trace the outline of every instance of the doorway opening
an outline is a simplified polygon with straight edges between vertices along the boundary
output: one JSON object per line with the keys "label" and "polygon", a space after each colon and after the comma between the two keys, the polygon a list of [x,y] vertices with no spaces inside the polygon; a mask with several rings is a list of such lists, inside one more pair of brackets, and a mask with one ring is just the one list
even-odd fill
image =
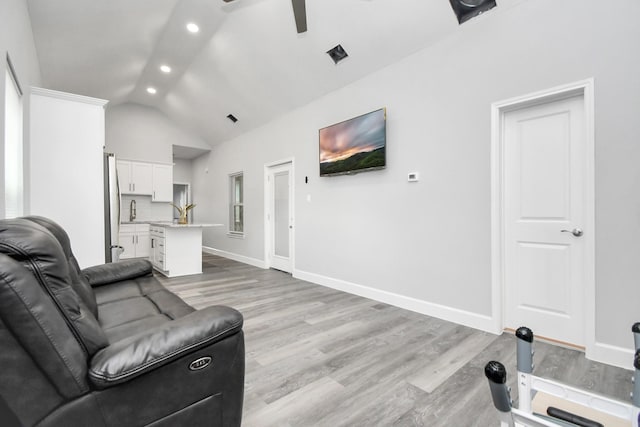
{"label": "doorway opening", "polygon": [[[192,202],[191,199],[191,194],[190,183],[177,183],[173,182],[173,204],[181,208]],[[193,210],[189,210],[187,214],[187,223],[193,223]],[[173,218],[175,223],[179,218],[179,213],[177,209],[173,209]]]}

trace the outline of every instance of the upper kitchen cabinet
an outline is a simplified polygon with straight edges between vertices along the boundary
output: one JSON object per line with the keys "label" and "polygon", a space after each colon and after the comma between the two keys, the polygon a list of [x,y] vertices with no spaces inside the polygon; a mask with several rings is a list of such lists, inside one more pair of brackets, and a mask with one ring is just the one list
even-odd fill
{"label": "upper kitchen cabinet", "polygon": [[153,191],[153,171],[152,164],[148,163],[130,161],[126,160],[117,160],[117,169],[120,191],[123,194],[148,195],[152,195]]}
{"label": "upper kitchen cabinet", "polygon": [[126,160],[117,160],[117,171],[120,190],[120,194],[143,195],[151,196],[153,202],[173,202],[173,166],[168,164],[159,164]]}
{"label": "upper kitchen cabinet", "polygon": [[152,171],[152,201],[157,202],[173,202],[173,165],[153,164]]}

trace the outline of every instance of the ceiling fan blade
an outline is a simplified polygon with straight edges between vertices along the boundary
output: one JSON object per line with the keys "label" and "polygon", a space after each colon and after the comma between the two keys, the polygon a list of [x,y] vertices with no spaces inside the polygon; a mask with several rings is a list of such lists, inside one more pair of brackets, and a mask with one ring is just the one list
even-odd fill
{"label": "ceiling fan blade", "polygon": [[297,33],[303,33],[307,31],[307,27],[306,10],[305,0],[291,0],[292,4],[296,23]]}
{"label": "ceiling fan blade", "polygon": [[[307,31],[306,7],[305,0],[291,0],[295,19],[296,23],[297,33],[303,33]],[[222,0],[227,3],[235,1],[233,0]]]}

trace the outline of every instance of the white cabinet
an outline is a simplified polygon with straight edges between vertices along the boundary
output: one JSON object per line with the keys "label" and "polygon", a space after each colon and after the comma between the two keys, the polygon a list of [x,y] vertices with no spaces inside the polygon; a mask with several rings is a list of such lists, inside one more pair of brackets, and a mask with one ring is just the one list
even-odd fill
{"label": "white cabinet", "polygon": [[119,190],[121,194],[127,194],[132,191],[131,178],[131,162],[118,160],[117,159],[116,166],[118,181]]}
{"label": "white cabinet", "polygon": [[120,227],[119,240],[119,244],[124,250],[120,255],[120,259],[138,258],[142,257],[146,258],[149,257],[150,251],[150,228],[149,224],[122,224]]}
{"label": "white cabinet", "polygon": [[207,225],[179,225],[156,223],[152,223],[151,228],[151,242],[152,247],[151,254],[149,258],[155,268],[167,277],[171,277],[202,273],[202,227]]}
{"label": "white cabinet", "polygon": [[119,237],[119,245],[123,251],[119,256],[120,259],[124,259],[135,258],[135,251],[136,247],[135,238],[135,232],[127,232],[120,230]]}
{"label": "white cabinet", "polygon": [[156,164],[152,164],[152,201],[157,202],[173,202],[173,165]]}
{"label": "white cabinet", "polygon": [[120,190],[120,194],[147,195],[151,196],[153,202],[173,202],[173,166],[165,164],[158,164],[125,160],[117,160],[117,170]]}
{"label": "white cabinet", "polygon": [[153,191],[153,166],[151,163],[137,162],[125,160],[117,160],[117,170],[120,189],[121,194],[152,195]]}
{"label": "white cabinet", "polygon": [[136,257],[148,258],[150,251],[150,238],[149,227],[150,226],[146,225],[146,231],[140,231],[136,233]]}
{"label": "white cabinet", "polygon": [[157,269],[163,271],[165,270],[165,237],[164,239],[165,232],[165,228],[157,226],[151,226],[150,231],[151,248],[150,250],[149,259],[153,266]]}
{"label": "white cabinet", "polygon": [[131,162],[131,179],[133,188],[133,192],[139,194],[151,194],[153,188],[152,171],[152,165],[145,163]]}

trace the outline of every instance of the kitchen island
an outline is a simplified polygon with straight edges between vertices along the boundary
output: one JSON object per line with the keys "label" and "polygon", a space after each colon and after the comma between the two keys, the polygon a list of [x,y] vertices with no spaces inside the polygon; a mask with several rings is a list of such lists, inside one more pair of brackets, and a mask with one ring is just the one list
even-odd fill
{"label": "kitchen island", "polygon": [[202,273],[202,228],[221,226],[223,224],[180,224],[169,222],[150,222],[150,234],[151,246],[149,259],[156,270],[168,277],[198,274]]}

